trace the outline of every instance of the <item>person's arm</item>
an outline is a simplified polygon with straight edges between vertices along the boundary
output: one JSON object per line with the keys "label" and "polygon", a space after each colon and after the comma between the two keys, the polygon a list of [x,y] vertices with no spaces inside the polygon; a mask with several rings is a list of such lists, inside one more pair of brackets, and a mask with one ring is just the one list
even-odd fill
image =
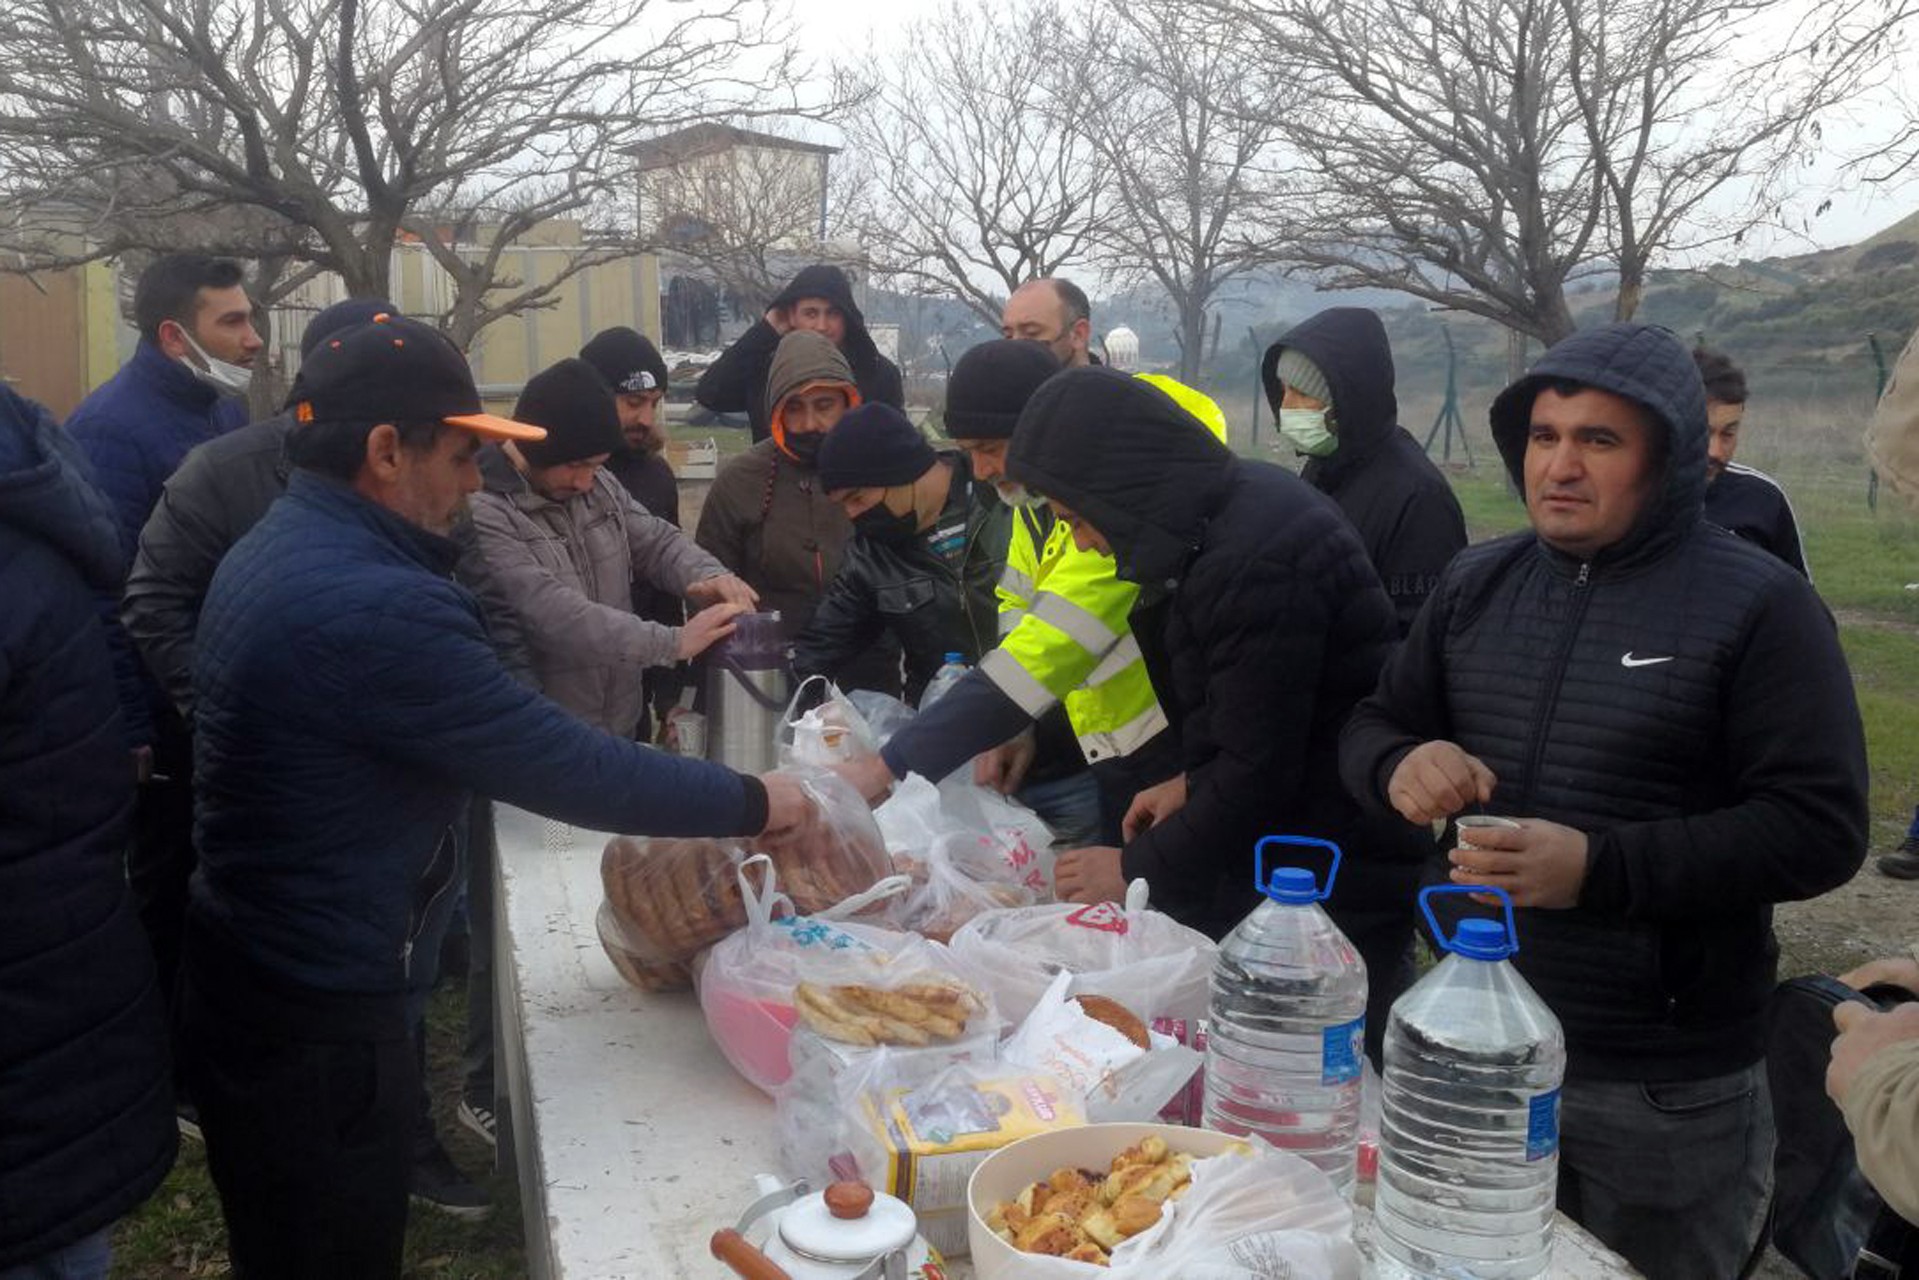
{"label": "person's arm", "polygon": [[[118,435],[90,434],[80,438],[93,466],[96,484],[112,505],[124,563],[130,565],[137,550],[139,534],[149,509],[150,495],[158,489],[158,480],[150,477],[151,464],[137,444]],[[147,673],[121,618],[122,591],[97,592],[97,605],[107,635],[127,746],[134,751],[153,745],[156,736]]]}
{"label": "person's arm", "polygon": [[747,524],[743,504],[749,500],[750,477],[739,459],[721,467],[702,507],[694,538],[696,545],[710,554],[728,571],[744,576],[747,566],[746,530]]}
{"label": "person's arm", "polygon": [[1883,1014],[1849,1002],[1835,1011],[1842,1033],[1835,1042],[1827,1089],[1838,1102],[1854,1141],[1854,1151],[1860,1171],[1893,1211],[1909,1221],[1919,1221],[1919,1076],[1919,1005],[1907,1004]]}
{"label": "person's arm", "polygon": [[892,736],[879,753],[896,779],[915,772],[937,783],[982,752],[998,746],[1032,725],[1033,718],[993,683],[983,670],[977,668],[969,672],[943,696]]}
{"label": "person's arm", "polygon": [[695,389],[695,399],[701,405],[716,412],[747,412],[756,384],[763,390],[771,360],[781,336],[764,317],[754,323],[704,371]]}
{"label": "person's arm", "polygon": [[1296,795],[1302,784],[1332,609],[1325,593],[1287,566],[1257,561],[1239,566],[1230,579],[1213,583],[1188,582],[1182,590],[1203,592],[1195,627],[1208,672],[1202,707],[1187,709],[1188,737],[1196,720],[1203,723],[1207,749],[1201,760],[1183,740],[1188,797],[1186,803],[1164,821],[1146,829],[1123,847],[1121,867],[1127,881],[1145,876],[1157,891],[1163,884],[1210,890],[1224,859],[1240,859],[1260,835],[1263,818],[1272,812],[1272,797]]}
{"label": "person's arm", "polygon": [[1346,790],[1365,811],[1375,815],[1397,815],[1387,788],[1399,764],[1420,744],[1446,740],[1451,730],[1444,699],[1444,638],[1449,616],[1444,577],[1440,587],[1428,598],[1407,634],[1385,664],[1374,692],[1357,703],[1338,739],[1340,775]]}
{"label": "person's arm", "polygon": [[120,618],[139,655],[185,720],[191,721],[194,637],[200,611],[213,575],[232,542],[217,511],[220,499],[215,476],[201,452],[195,450],[166,484],[139,538],[138,548],[121,603]]}
{"label": "person's arm", "polygon": [[487,560],[469,507],[468,515],[455,523],[451,536],[460,549],[453,577],[479,601],[488,638],[503,666],[514,679],[532,688],[539,688],[527,631],[506,588]]}
{"label": "person's arm", "polygon": [[638,680],[638,668],[670,665],[680,660],[680,629],[644,620],[631,613],[629,592],[623,605],[596,603],[573,585],[562,581],[538,559],[530,545],[517,535],[503,503],[482,499],[471,506],[472,520],[488,573],[519,619],[534,654],[561,656],[565,664],[586,667],[629,667]]}
{"label": "person's arm", "polygon": [[1779,557],[1811,581],[1812,576],[1805,560],[1801,536],[1790,502],[1782,490],[1780,494],[1779,512],[1774,531],[1774,549]]}
{"label": "person's arm", "polygon": [[836,680],[843,666],[869,651],[885,627],[875,600],[862,575],[850,571],[855,568],[853,556],[844,556],[838,572],[829,584],[806,628],[794,642],[792,663],[795,676],[802,679],[817,674]]}
{"label": "person's arm", "polygon": [[729,573],[727,566],[670,522],[647,511],[610,478],[611,490],[624,504],[629,546],[635,579],[681,596],[695,583]]}
{"label": "person's arm", "polygon": [[1719,754],[1732,801],[1718,809],[1650,822],[1625,824],[1589,835],[1588,868],[1580,906],[1641,919],[1675,919],[1813,897],[1846,882],[1864,862],[1868,825],[1866,749],[1851,677],[1833,624],[1805,579],[1781,577],[1753,606],[1754,616],[1725,693],[1723,731],[1704,751]]}
{"label": "person's arm", "polygon": [[484,795],[587,829],[667,836],[757,835],[768,824],[767,788],[757,779],[705,761],[672,756],[593,728],[509,676],[495,657],[475,609],[458,587],[447,581],[416,592],[369,618],[356,618],[351,643],[335,646],[349,693],[350,709],[364,743],[401,764],[445,775]]}

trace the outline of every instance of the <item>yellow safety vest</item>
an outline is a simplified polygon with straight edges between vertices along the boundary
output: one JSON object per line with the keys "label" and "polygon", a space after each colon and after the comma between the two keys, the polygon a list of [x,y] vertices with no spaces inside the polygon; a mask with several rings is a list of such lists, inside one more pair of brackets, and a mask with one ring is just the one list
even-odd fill
{"label": "yellow safety vest", "polygon": [[[1117,579],[1111,556],[1078,550],[1066,525],[1023,509],[1017,513],[1007,563],[998,590],[1001,643],[981,660],[980,669],[1026,713],[1036,718],[1061,701],[1089,764],[1132,754],[1169,723],[1156,697],[1129,617],[1137,598],[1138,586]],[[1211,398],[1162,375],[1135,375],[1159,388],[1222,441],[1228,438],[1224,414]]]}

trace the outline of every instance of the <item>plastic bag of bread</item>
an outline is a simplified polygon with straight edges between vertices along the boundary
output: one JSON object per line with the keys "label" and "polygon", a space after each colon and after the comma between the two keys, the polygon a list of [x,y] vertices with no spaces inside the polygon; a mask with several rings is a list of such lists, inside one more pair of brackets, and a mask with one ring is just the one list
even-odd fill
{"label": "plastic bag of bread", "polygon": [[1096,994],[1066,994],[1073,975],[1059,974],[1038,1004],[1001,1047],[1002,1061],[1052,1074],[1085,1096],[1089,1122],[1150,1122],[1187,1083],[1204,1062],[1203,1055],[1152,1029],[1120,999]]}
{"label": "plastic bag of bread", "polygon": [[[788,1042],[801,1019],[795,991],[808,982],[856,982],[925,943],[915,936],[876,926],[796,914],[788,897],[779,891],[771,860],[762,854],[747,859],[737,871],[748,917],[747,926],[723,939],[707,952],[697,987],[709,1031],[730,1063],[753,1085],[770,1093],[789,1076]],[[871,889],[836,908],[843,913],[904,890],[909,884],[903,875],[884,878]]]}
{"label": "plastic bag of bread", "polygon": [[813,675],[801,681],[795,690],[779,731],[778,753],[781,767],[828,768],[873,754],[879,749],[873,729],[848,697],[825,676]]}
{"label": "plastic bag of bread", "polygon": [[1007,864],[992,838],[959,832],[938,838],[922,858],[896,853],[894,866],[911,879],[911,888],[887,912],[891,922],[944,944],[958,928],[983,911],[1033,904],[1036,895],[1031,887],[1007,879]]}
{"label": "plastic bag of bread", "polygon": [[801,824],[776,834],[740,839],[616,837],[607,844],[600,867],[605,901],[599,920],[601,943],[620,972],[642,990],[683,989],[690,984],[684,966],[693,956],[748,923],[736,870],[754,852],[767,855],[779,874],[780,883],[798,913],[820,916],[865,893],[894,869],[867,806],[850,784],[828,771],[802,773],[802,784],[813,802]]}
{"label": "plastic bag of bread", "polygon": [[1126,904],[1050,904],[983,912],[962,926],[951,938],[952,951],[971,969],[985,975],[1002,1014],[1012,1021],[1024,1020],[1060,972],[1074,974],[1068,994],[1089,993],[1115,997],[1148,1023],[1161,1018],[1195,1021],[1206,1016],[1216,947],[1209,937],[1147,907],[1146,884],[1141,879],[1129,886]]}

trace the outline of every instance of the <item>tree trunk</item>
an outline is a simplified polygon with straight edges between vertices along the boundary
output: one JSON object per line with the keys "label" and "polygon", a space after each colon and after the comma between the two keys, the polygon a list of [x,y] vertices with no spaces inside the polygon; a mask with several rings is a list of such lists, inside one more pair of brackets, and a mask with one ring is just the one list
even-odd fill
{"label": "tree trunk", "polygon": [[1617,322],[1624,322],[1632,319],[1643,299],[1645,284],[1643,267],[1636,265],[1622,266],[1613,319]]}

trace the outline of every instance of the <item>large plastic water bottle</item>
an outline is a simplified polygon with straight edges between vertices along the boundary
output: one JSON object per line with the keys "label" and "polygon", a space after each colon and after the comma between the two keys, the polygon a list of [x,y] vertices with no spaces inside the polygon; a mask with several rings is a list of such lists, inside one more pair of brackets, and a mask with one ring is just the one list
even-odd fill
{"label": "large plastic water bottle", "polygon": [[[1559,1098],[1566,1060],[1564,1035],[1558,1020],[1507,960],[1518,948],[1511,901],[1502,890],[1442,885],[1421,892],[1421,906],[1448,955],[1393,1005],[1385,1038],[1382,1117],[1374,1235],[1379,1277],[1512,1280],[1543,1275],[1549,1266],[1557,1179]],[[1433,895],[1448,892],[1492,893],[1504,901],[1505,920],[1466,918],[1448,940],[1430,907]]]}
{"label": "large plastic water bottle", "polygon": [[[1308,1159],[1326,1173],[1343,1194],[1350,1195],[1356,1174],[1356,1146],[1362,1083],[1367,976],[1363,959],[1318,904],[1331,894],[1341,857],[1338,847],[1327,841],[1302,837],[1266,837],[1256,845],[1256,875],[1266,898],[1220,946],[1212,980],[1205,1068],[1204,1127],[1229,1133],[1258,1135],[1275,1146]],[[1309,868],[1283,865],[1264,878],[1267,850],[1276,846],[1313,847],[1331,852],[1331,864],[1322,890]]]}
{"label": "large plastic water bottle", "polygon": [[929,681],[922,693],[918,706],[920,710],[924,710],[945,694],[965,676],[969,669],[964,660],[964,654],[957,652],[949,652],[944,655],[943,664]]}

